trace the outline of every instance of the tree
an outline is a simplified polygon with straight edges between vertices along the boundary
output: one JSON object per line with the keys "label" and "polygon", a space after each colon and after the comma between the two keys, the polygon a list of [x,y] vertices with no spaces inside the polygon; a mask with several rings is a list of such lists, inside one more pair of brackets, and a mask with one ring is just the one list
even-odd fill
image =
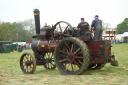
{"label": "tree", "polygon": [[3,40],[7,41],[11,39],[10,38],[12,31],[11,27],[11,23],[7,22],[0,22],[0,40],[5,41]]}
{"label": "tree", "polygon": [[15,34],[15,36],[17,32],[18,36],[16,36],[17,40],[15,41],[24,42],[25,42],[29,40],[32,40],[32,35],[34,34],[30,33],[30,31],[31,30],[27,29],[28,25],[25,21],[21,22],[16,22],[12,23],[13,27],[16,31]]}
{"label": "tree", "polygon": [[119,24],[118,24],[116,28],[116,29],[118,32],[118,34],[123,34],[124,32],[128,32],[128,22],[123,22]]}
{"label": "tree", "polygon": [[34,20],[33,19],[30,19],[20,22],[23,26],[25,30],[27,30],[32,34],[34,35],[35,33],[35,27]]}
{"label": "tree", "polygon": [[[27,42],[28,40],[32,40],[33,38],[31,37],[35,34],[35,30],[34,21],[32,19],[28,19],[30,20],[26,20],[21,22],[12,22],[14,23],[6,22],[1,22],[0,20],[0,41],[9,41],[9,40],[13,42],[17,42],[15,41],[22,42]],[[18,35],[18,36],[15,35],[19,34]]]}
{"label": "tree", "polygon": [[102,23],[103,29],[102,27],[103,31],[105,31],[110,28],[110,24],[108,23],[103,22],[103,19],[102,21],[101,19]]}

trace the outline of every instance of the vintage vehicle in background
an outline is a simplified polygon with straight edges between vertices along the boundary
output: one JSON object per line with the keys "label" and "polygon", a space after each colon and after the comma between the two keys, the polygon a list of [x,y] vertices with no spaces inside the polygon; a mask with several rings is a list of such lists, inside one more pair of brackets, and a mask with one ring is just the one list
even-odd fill
{"label": "vintage vehicle in background", "polygon": [[15,50],[16,50],[16,46],[18,46],[16,44],[12,44],[12,42],[10,41],[0,41],[0,53],[9,53]]}
{"label": "vintage vehicle in background", "polygon": [[111,63],[112,66],[118,66],[118,62],[115,59],[114,54],[111,54],[111,42],[110,40],[100,41],[94,41],[92,37],[89,35],[92,33],[88,33],[84,35],[80,35],[82,34],[73,27],[68,22],[62,21],[58,22],[53,26],[47,26],[47,24],[42,28],[40,30],[40,13],[38,9],[35,9],[34,12],[35,21],[36,35],[32,37],[35,39],[32,41],[32,45],[33,55],[32,54],[27,52],[22,54],[21,58],[20,59],[20,66],[22,71],[27,74],[34,73],[35,70],[37,65],[43,65],[45,69],[50,70],[54,69],[57,67],[60,72],[64,74],[71,75],[76,75],[81,74],[86,70],[94,70],[103,68],[106,63]]}

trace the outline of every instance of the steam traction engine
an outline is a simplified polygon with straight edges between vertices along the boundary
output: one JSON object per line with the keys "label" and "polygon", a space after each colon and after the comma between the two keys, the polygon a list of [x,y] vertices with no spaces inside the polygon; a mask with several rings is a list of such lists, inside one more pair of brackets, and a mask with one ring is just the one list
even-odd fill
{"label": "steam traction engine", "polygon": [[[114,55],[111,55],[111,42],[110,40],[102,41],[93,41],[93,39],[91,39],[90,34],[81,35],[79,32],[80,31],[75,30],[68,22],[61,21],[56,23],[55,25],[51,27],[46,25],[41,29],[40,28],[40,13],[38,9],[35,9],[34,12],[35,23],[36,31],[36,35],[32,37],[35,38],[32,42],[32,48],[34,56],[30,53],[27,52],[22,54],[20,61],[20,66],[23,72],[26,73],[34,73],[35,69],[36,69],[36,65],[43,65],[45,69],[50,70],[55,69],[57,65],[57,67],[60,72],[64,74],[73,75],[81,74],[86,70],[92,70],[101,69],[107,63],[111,63],[111,65],[116,66],[117,66],[118,62],[116,61],[115,60]],[[66,26],[64,27],[61,26]]]}

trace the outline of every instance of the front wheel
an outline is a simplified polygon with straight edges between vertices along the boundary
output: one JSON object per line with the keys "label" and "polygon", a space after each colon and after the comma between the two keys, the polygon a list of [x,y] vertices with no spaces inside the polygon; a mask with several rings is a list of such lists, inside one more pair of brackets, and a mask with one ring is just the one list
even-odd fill
{"label": "front wheel", "polygon": [[34,56],[30,53],[26,52],[27,53],[23,53],[20,59],[20,66],[22,71],[26,74],[30,74],[34,73],[34,72],[36,68],[36,61]]}
{"label": "front wheel", "polygon": [[89,65],[90,57],[89,51],[87,46],[86,43],[85,43],[81,40],[77,38],[71,37],[73,38],[66,38],[59,42],[56,48],[55,49],[54,53],[55,61],[57,67],[60,72],[67,75],[76,75],[81,74],[87,69]]}

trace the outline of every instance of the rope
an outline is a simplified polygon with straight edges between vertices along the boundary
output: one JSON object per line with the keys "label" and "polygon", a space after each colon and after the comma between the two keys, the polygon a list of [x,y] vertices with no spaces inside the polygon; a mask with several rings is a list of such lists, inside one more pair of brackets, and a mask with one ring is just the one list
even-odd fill
{"label": "rope", "polygon": [[[126,70],[128,70],[127,68],[120,63],[118,64],[120,65]],[[114,56],[117,61],[119,62],[116,58],[115,56]]]}

